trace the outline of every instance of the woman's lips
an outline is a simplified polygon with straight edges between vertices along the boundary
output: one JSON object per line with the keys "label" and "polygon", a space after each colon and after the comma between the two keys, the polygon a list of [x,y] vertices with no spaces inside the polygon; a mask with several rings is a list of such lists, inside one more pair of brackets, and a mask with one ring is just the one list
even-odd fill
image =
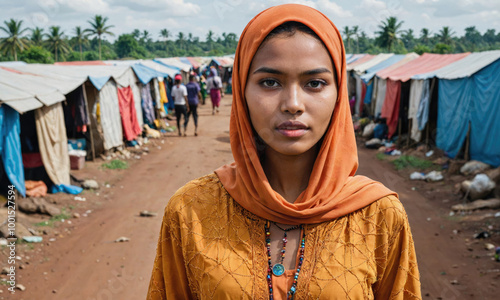
{"label": "woman's lips", "polygon": [[287,121],[278,125],[277,130],[279,132],[285,136],[290,137],[299,137],[303,135],[307,132],[308,128],[306,125],[299,121]]}

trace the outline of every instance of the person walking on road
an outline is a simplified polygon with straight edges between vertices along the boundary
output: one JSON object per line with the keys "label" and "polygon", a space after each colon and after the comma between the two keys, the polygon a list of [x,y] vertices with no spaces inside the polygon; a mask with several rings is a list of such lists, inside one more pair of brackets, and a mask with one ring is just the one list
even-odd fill
{"label": "person walking on road", "polygon": [[212,104],[212,114],[218,113],[221,99],[222,91],[222,82],[215,67],[211,67],[209,76],[207,80],[207,90],[209,91]]}
{"label": "person walking on road", "polygon": [[199,102],[201,98],[201,90],[199,85],[196,81],[196,79],[194,75],[190,75],[189,78],[189,82],[186,86],[187,92],[187,97],[189,109],[187,116],[187,118],[186,127],[189,120],[191,114],[193,116],[193,120],[195,125],[195,129],[194,134],[196,137],[198,135],[197,131],[198,125],[198,116],[197,109]]}
{"label": "person walking on road", "polygon": [[174,106],[175,111],[178,130],[178,135],[182,137],[181,128],[181,116],[184,116],[183,131],[184,131],[183,135],[186,136],[186,129],[188,121],[187,113],[188,109],[187,104],[187,91],[186,87],[181,83],[182,77],[179,73],[174,78],[174,85],[172,88],[172,96],[174,101],[175,107]]}
{"label": "person walking on road", "polygon": [[230,145],[235,162],[221,167],[213,173],[191,181],[179,189],[169,200],[164,213],[147,299],[378,299],[421,299],[420,280],[414,244],[407,216],[397,194],[378,182],[363,176],[355,175],[358,167],[358,157],[347,92],[346,57],[341,34],[325,15],[310,7],[296,4],[286,4],[269,8],[252,19],[241,35],[235,55],[233,78],[233,98],[230,122]]}

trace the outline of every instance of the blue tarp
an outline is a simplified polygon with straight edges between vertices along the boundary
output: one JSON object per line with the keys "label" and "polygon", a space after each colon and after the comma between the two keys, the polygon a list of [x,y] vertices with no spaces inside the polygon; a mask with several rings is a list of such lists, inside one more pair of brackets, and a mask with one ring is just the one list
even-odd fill
{"label": "blue tarp", "polygon": [[354,54],[348,59],[346,59],[346,64],[350,64],[361,58],[365,56],[365,54]]}
{"label": "blue tarp", "polygon": [[366,92],[364,100],[363,100],[365,104],[370,104],[371,102],[372,97],[373,89],[374,84],[373,81],[369,83],[367,83]]}
{"label": "blue tarp", "polygon": [[386,68],[398,62],[403,59],[406,55],[394,55],[372,67],[366,70],[366,74],[362,74],[361,79],[366,83],[367,83],[375,76],[377,72]]}
{"label": "blue tarp", "polygon": [[148,67],[141,64],[133,64],[132,67],[136,75],[143,84],[146,84],[150,82],[153,78],[162,77],[166,77],[170,76],[166,73],[161,72]]}
{"label": "blue tarp", "polygon": [[500,166],[500,59],[470,77],[453,80],[439,80],[438,114],[437,146],[447,152],[450,157],[455,157],[462,146],[466,137],[469,123],[471,127],[470,142],[470,154],[472,159],[481,161],[496,167]]}
{"label": "blue tarp", "polygon": [[98,77],[89,76],[89,79],[91,82],[96,88],[96,89],[100,91],[105,84],[107,83],[110,78],[110,76]]}
{"label": "blue tarp", "polygon": [[20,128],[19,113],[13,109],[6,105],[0,105],[0,152],[6,174],[10,181],[24,198],[26,195],[26,191],[24,178],[24,172],[22,160],[20,137]]}

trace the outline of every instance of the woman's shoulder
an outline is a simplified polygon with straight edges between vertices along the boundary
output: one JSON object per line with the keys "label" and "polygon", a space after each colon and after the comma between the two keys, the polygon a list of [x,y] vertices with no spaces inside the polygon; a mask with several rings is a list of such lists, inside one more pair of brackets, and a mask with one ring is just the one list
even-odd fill
{"label": "woman's shoulder", "polygon": [[195,211],[211,213],[211,211],[217,207],[217,203],[221,202],[225,195],[227,195],[219,179],[215,173],[212,173],[193,180],[192,180],[177,190],[170,199],[165,211],[166,216],[179,213],[184,214]]}
{"label": "woman's shoulder", "polygon": [[361,210],[361,214],[365,220],[369,219],[376,224],[382,225],[391,231],[399,231],[402,226],[407,223],[407,215],[405,210],[401,202],[397,196],[393,195],[389,195],[375,201]]}

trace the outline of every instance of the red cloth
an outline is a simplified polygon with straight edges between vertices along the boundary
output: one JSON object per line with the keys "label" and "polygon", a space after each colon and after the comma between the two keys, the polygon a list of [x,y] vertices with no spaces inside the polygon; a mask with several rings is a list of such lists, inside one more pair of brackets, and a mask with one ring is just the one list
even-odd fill
{"label": "red cloth", "polygon": [[133,95],[131,86],[123,88],[118,88],[118,96],[120,112],[124,134],[127,141],[131,141],[135,139],[142,131],[142,130],[138,122],[137,117]]}
{"label": "red cloth", "polygon": [[381,117],[386,118],[386,122],[388,127],[388,138],[392,137],[396,131],[398,123],[401,92],[401,81],[395,81],[388,79],[387,82],[386,93],[384,103],[381,112]]}
{"label": "red cloth", "polygon": [[43,162],[41,156],[39,152],[35,153],[22,153],[23,165],[26,168],[34,168],[43,166]]}

